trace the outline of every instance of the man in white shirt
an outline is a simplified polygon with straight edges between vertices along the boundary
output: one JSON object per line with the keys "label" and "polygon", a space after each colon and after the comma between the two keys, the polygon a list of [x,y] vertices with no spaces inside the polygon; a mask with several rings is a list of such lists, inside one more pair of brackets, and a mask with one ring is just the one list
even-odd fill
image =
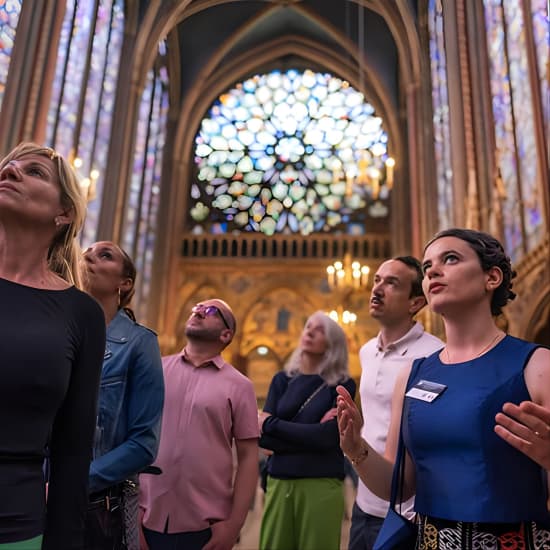
{"label": "man in white shirt", "polygon": [[[361,435],[375,450],[383,454],[390,421],[392,393],[399,370],[416,358],[427,356],[444,346],[443,342],[425,331],[420,323],[414,321],[414,316],[427,304],[422,289],[422,271],[419,261],[410,256],[400,256],[384,262],[375,274],[369,307],[370,315],[380,323],[380,333],[361,347],[359,354],[362,371],[360,385],[360,395],[364,422]],[[376,496],[359,480],[357,496],[353,511],[348,550],[371,550],[387,512],[389,503]],[[414,515],[412,498],[402,505],[401,511],[410,518]]]}

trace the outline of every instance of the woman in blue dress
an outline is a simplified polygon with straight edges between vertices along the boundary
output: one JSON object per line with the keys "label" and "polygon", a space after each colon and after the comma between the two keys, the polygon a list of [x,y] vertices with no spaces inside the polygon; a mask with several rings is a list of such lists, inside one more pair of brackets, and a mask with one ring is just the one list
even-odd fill
{"label": "woman in blue dress", "polygon": [[109,240],[92,244],[84,253],[86,290],[102,305],[107,327],[107,338],[100,386],[94,455],[90,468],[90,499],[86,521],[85,550],[139,550],[138,511],[138,474],[154,461],[158,449],[161,417],[164,397],[164,387],[160,353],[156,333],[137,323],[133,313],[129,306],[135,290],[136,268],[126,252]]}
{"label": "woman in blue dress", "polygon": [[[550,405],[550,350],[505,334],[496,325],[494,318],[508,301],[514,298],[511,281],[515,274],[501,244],[488,234],[467,229],[450,229],[438,233],[426,246],[423,259],[424,279],[423,286],[430,308],[442,317],[446,334],[446,347],[425,359],[416,360],[397,380],[392,405],[392,421],[384,456],[377,454],[359,435],[360,415],[344,389],[340,387],[338,401],[341,447],[357,464],[358,473],[369,488],[383,498],[389,499],[392,469],[397,450],[401,420],[406,451],[404,497],[416,494],[415,506],[418,528],[417,549],[459,550],[464,548],[501,549],[515,548],[540,550],[550,548],[550,516],[547,506],[548,443],[550,432],[545,414]],[[425,390],[429,385],[433,395],[427,396],[420,386]]]}

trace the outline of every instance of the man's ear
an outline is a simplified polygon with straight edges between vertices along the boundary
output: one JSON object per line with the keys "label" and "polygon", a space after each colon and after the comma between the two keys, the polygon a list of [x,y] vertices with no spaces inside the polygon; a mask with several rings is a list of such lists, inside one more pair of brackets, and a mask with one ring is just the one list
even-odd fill
{"label": "man's ear", "polygon": [[220,334],[220,339],[225,346],[229,345],[231,342],[233,338],[233,332],[229,329],[225,328]]}
{"label": "man's ear", "polygon": [[425,297],[423,296],[416,296],[410,299],[410,304],[409,311],[413,316],[417,313],[425,306],[427,302]]}

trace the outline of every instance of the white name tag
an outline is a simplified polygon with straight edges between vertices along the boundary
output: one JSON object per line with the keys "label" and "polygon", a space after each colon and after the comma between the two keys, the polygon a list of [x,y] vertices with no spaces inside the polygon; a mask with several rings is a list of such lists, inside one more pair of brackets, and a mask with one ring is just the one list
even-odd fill
{"label": "white name tag", "polygon": [[427,402],[431,402],[441,395],[448,386],[441,384],[424,380],[421,380],[416,383],[414,387],[409,390],[405,395],[412,398],[421,400]]}

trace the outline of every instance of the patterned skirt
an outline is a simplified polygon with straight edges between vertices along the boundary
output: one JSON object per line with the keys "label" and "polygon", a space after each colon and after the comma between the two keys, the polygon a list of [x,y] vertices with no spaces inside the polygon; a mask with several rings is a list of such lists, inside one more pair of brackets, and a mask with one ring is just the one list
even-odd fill
{"label": "patterned skirt", "polygon": [[452,521],[419,515],[418,521],[419,529],[416,550],[550,550],[550,529],[533,522],[511,523],[471,523]]}

